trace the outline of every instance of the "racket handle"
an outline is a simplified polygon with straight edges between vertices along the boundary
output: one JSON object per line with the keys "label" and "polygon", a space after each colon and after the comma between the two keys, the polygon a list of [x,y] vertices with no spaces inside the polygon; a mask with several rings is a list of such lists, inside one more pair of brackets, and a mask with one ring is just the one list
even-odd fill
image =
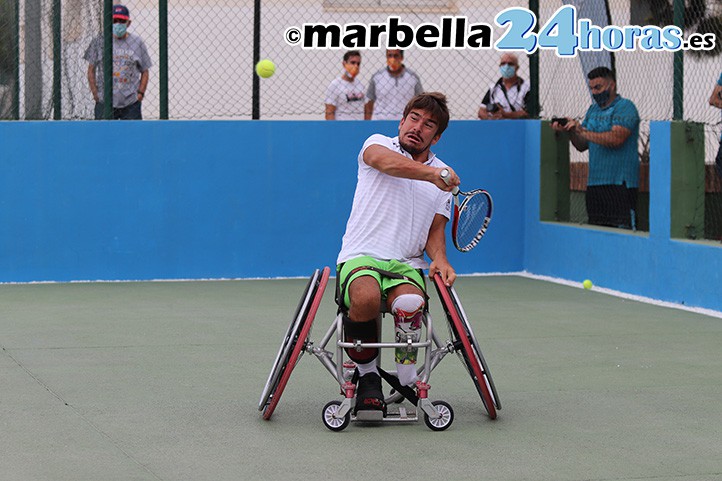
{"label": "racket handle", "polygon": [[[448,185],[449,185],[450,179],[450,173],[449,169],[445,168],[441,170],[440,175],[441,179]],[[458,186],[457,186],[453,188],[452,193],[454,195],[458,194],[459,190]]]}

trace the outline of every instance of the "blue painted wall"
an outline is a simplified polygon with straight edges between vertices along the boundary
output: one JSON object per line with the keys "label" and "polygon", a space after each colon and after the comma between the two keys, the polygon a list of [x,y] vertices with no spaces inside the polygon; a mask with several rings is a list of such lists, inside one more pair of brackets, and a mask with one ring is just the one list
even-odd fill
{"label": "blue painted wall", "polygon": [[[651,127],[650,193],[650,233],[634,233],[622,230],[600,229],[555,223],[539,222],[539,159],[529,156],[526,166],[527,205],[525,255],[524,266],[529,272],[579,281],[590,278],[599,286],[634,294],[672,302],[722,311],[722,297],[719,293],[722,285],[722,245],[670,239],[671,169],[670,124],[666,122],[652,122]],[[536,140],[529,135],[530,146]]]}
{"label": "blue painted wall", "polygon": [[[356,158],[364,139],[376,131],[395,135],[397,122],[8,122],[0,124],[0,281],[254,277],[308,275],[316,267],[334,264],[350,209],[356,178]],[[525,122],[480,130],[478,122],[457,122],[446,132],[435,152],[458,169],[471,187],[484,186],[497,197],[497,214],[483,250],[465,255],[449,253],[461,272],[522,270],[523,222],[520,186],[507,187],[523,170],[526,144],[502,142],[505,136],[523,137]]]}
{"label": "blue painted wall", "polygon": [[[316,267],[334,264],[350,208],[356,177],[356,154],[367,136],[376,132],[396,134],[396,122],[0,122],[0,282],[16,281],[306,276]],[[480,248],[463,255],[450,248],[450,259],[460,273],[526,271],[573,280],[592,278],[597,285],[635,294],[722,311],[721,280],[722,246],[669,239],[670,185],[670,123],[652,123],[650,234],[598,229],[539,221],[539,123],[534,121],[453,121],[434,151],[459,172],[466,188],[485,187],[495,198],[495,218]]]}

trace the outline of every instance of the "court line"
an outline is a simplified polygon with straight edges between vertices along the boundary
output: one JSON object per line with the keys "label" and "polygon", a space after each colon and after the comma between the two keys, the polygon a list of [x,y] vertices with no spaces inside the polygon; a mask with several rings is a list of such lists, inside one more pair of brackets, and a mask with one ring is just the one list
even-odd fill
{"label": "court line", "polygon": [[[676,309],[722,319],[722,312],[706,308],[689,306],[683,304],[660,300],[648,297],[636,295],[602,287],[594,286],[593,290],[604,294],[657,306]],[[554,277],[534,274],[526,271],[520,271],[518,272],[508,272],[504,273],[500,272],[492,273],[478,273],[467,275],[480,277],[489,276],[511,276],[511,275],[549,282],[562,285],[584,289],[582,283]]]}

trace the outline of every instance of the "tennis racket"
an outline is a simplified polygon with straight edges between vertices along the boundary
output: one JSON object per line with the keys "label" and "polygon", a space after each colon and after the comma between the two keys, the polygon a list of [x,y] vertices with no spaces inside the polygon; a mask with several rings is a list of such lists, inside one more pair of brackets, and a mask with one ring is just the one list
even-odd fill
{"label": "tennis racket", "polygon": [[[485,234],[491,220],[493,203],[491,195],[483,189],[478,189],[467,192],[461,191],[457,186],[452,191],[455,203],[451,229],[454,246],[461,252],[467,252],[473,249]],[[440,174],[441,178],[447,183],[451,172],[447,169],[443,169]],[[463,195],[464,199],[460,203],[458,195]]]}

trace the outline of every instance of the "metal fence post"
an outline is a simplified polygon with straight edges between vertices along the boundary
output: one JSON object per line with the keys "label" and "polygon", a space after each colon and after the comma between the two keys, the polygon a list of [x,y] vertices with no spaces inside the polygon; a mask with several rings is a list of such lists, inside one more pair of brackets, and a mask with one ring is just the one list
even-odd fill
{"label": "metal fence post", "polygon": [[[684,78],[684,54],[683,50],[674,51],[673,70],[674,79],[673,84],[673,120],[683,120]],[[684,0],[674,0],[673,9],[673,17],[674,25],[678,27],[684,31],[685,25],[684,16],[685,4]]]}
{"label": "metal fence post", "polygon": [[103,13],[103,37],[104,35],[103,62],[104,94],[104,108],[103,117],[106,119],[113,119],[113,51],[112,18],[113,0],[104,0]]}
{"label": "metal fence post", "polygon": [[19,111],[20,99],[20,15],[20,0],[15,0],[14,4],[13,35],[13,54],[14,58],[13,75],[13,80],[14,84],[12,94],[11,116],[15,121],[20,119]]}
{"label": "metal fence post", "polygon": [[52,9],[53,68],[52,98],[53,102],[53,120],[62,120],[61,78],[62,51],[61,42],[61,4],[60,0],[53,0]]}
{"label": "metal fence post", "polygon": [[253,65],[251,69],[252,75],[252,119],[260,119],[260,81],[258,77],[255,73],[255,65],[260,61],[261,17],[261,0],[254,0],[254,21],[253,44]]}
{"label": "metal fence post", "polygon": [[168,104],[168,0],[159,0],[159,84],[160,115],[160,119],[169,119]]}
{"label": "metal fence post", "polygon": [[[538,118],[540,114],[539,95],[539,50],[538,50],[529,56],[530,82],[530,103],[528,111],[530,118]],[[534,28],[534,32],[538,32],[539,26],[539,0],[529,0],[529,8],[534,14],[537,19],[537,22]]]}

